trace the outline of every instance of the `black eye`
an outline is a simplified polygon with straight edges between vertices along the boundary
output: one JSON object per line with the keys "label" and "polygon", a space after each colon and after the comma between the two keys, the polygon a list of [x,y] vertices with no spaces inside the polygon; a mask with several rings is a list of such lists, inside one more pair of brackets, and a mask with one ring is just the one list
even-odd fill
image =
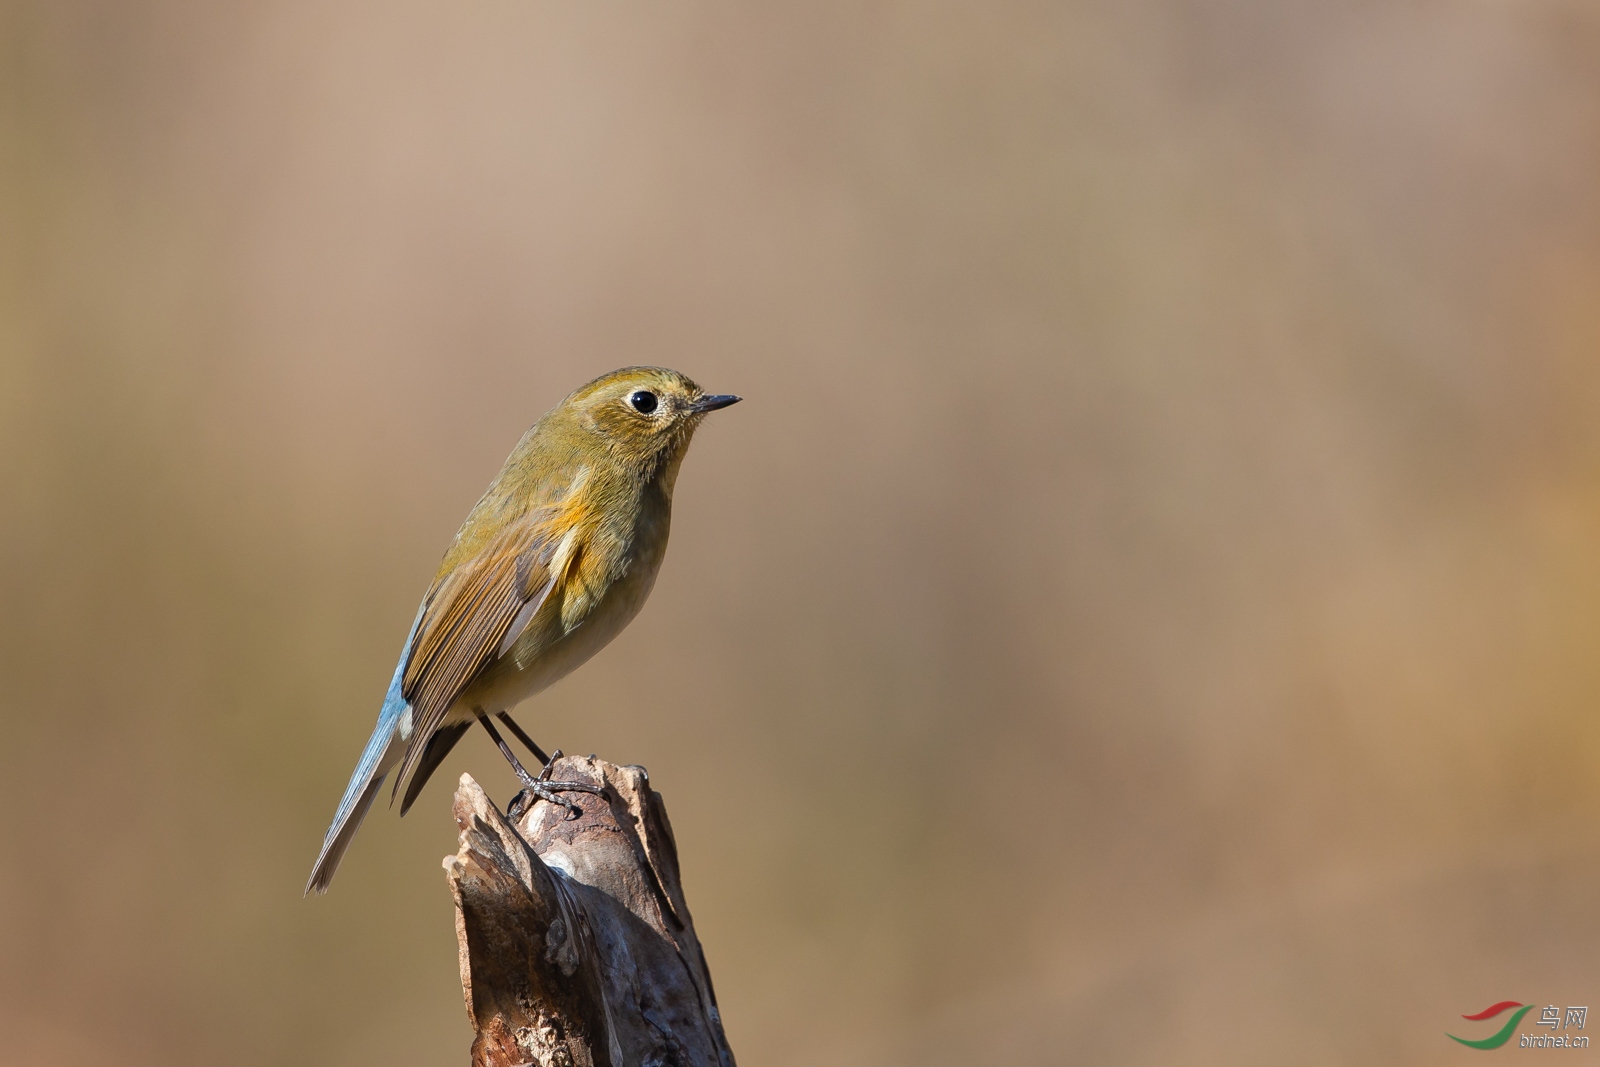
{"label": "black eye", "polygon": [[647,415],[653,413],[657,408],[659,402],[655,393],[645,390],[640,390],[631,394],[628,399],[630,406],[639,413]]}

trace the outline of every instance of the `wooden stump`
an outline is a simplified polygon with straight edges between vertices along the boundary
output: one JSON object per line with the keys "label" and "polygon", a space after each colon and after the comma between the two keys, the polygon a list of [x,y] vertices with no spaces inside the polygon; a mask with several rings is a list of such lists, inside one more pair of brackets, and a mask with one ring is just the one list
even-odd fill
{"label": "wooden stump", "polygon": [[603,785],[605,794],[565,793],[583,812],[574,819],[561,807],[540,800],[513,826],[469,775],[463,775],[453,801],[461,849],[443,862],[455,902],[461,976],[468,1014],[477,1034],[472,1047],[472,1067],[734,1067],[702,952],[682,893],[675,844],[661,797],[651,789],[645,769],[570,757],[557,761],[552,778]]}

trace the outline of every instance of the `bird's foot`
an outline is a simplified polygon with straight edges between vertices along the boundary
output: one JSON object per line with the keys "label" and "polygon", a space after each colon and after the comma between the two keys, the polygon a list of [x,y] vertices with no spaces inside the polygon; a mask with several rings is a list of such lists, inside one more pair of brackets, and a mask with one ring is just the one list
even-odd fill
{"label": "bird's foot", "polygon": [[553,781],[550,777],[555,761],[563,756],[559,749],[553,752],[537,779],[527,776],[522,777],[524,788],[513,798],[506,814],[514,821],[520,819],[536,800],[542,799],[565,808],[567,820],[581,816],[582,810],[578,804],[560,795],[562,792],[579,791],[603,795],[603,787],[583,782],[571,782]]}

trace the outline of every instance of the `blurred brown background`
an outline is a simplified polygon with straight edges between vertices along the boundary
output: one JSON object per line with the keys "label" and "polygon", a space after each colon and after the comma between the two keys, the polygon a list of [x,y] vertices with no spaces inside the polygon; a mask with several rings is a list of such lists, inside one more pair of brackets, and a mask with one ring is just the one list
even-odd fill
{"label": "blurred brown background", "polygon": [[1022,4],[246,3],[13,1],[0,8],[0,855],[0,1065],[464,1064],[468,1039],[440,857],[454,849],[449,787],[468,768],[504,801],[513,781],[483,737],[462,744],[406,820],[375,812],[327,899],[299,896],[322,833],[373,719],[413,609],[449,537],[525,426],[574,386],[615,365],[661,362],[749,400],[706,426],[680,479],[674,545],[649,609],[607,652],[521,714],[543,744],[647,765],[668,800],[735,1052],[754,1065],[1454,1063],[1476,1056],[1442,1034],[1489,1032],[1458,1017],[1497,1000],[1600,1006],[1600,8],[1587,0]]}

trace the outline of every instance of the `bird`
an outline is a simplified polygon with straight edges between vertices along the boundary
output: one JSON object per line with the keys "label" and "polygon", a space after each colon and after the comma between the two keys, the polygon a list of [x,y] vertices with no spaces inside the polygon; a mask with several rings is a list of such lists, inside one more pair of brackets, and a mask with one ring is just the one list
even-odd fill
{"label": "bird", "polygon": [[[482,725],[525,786],[518,799],[542,798],[576,811],[561,792],[599,789],[584,783],[550,781],[555,755],[546,755],[509,715],[512,708],[572,672],[605,646],[639,613],[655,582],[668,542],[674,485],[692,436],[707,414],[741,401],[737,395],[706,393],[680,371],[639,365],[604,374],[571,393],[528,429],[453,538],[411,626],[373,730],[340,801],[306,886],[306,894],[325,891],[387,776],[398,768],[389,804],[402,793],[402,817],[440,762],[475,722]],[[544,766],[536,778],[518,759],[491,720],[499,720]]]}

